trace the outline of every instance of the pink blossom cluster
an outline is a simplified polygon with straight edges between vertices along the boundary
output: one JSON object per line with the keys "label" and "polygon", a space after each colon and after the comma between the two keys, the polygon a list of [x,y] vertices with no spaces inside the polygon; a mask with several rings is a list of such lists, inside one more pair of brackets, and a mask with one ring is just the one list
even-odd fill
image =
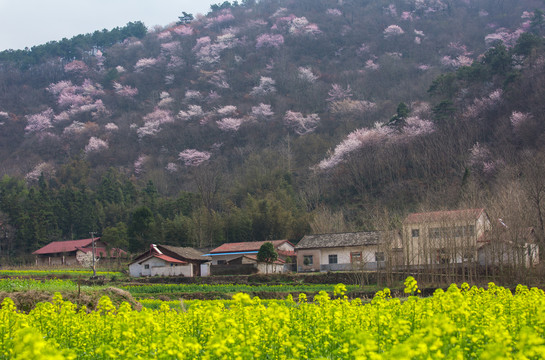
{"label": "pink blossom cluster", "polygon": [[46,178],[51,177],[55,174],[55,169],[53,164],[44,162],[41,162],[34,167],[32,171],[31,171],[25,175],[25,178],[27,182],[35,182],[39,180],[39,179],[42,175],[43,174]]}
{"label": "pink blossom cluster", "polygon": [[197,58],[200,65],[210,65],[219,62],[220,58],[220,52],[228,48],[228,45],[221,43],[213,43],[209,36],[205,36],[198,39],[196,44],[192,50]]}
{"label": "pink blossom cluster", "polygon": [[319,124],[320,120],[319,116],[316,114],[310,114],[306,116],[299,112],[287,111],[284,117],[284,124],[289,128],[293,130],[296,134],[301,136],[306,134],[311,133],[316,129]]}
{"label": "pink blossom cluster", "polygon": [[342,12],[338,9],[334,8],[330,8],[326,10],[326,14],[334,16],[342,16]]}
{"label": "pink blossom cluster", "polygon": [[237,132],[244,121],[242,118],[235,118],[227,117],[229,118],[224,118],[220,120],[216,121],[216,123],[219,129],[223,131],[230,132]]}
{"label": "pink blossom cluster", "polygon": [[443,11],[447,9],[449,5],[445,4],[442,0],[412,0],[413,3],[416,10],[423,11],[426,13],[433,13],[439,11]]}
{"label": "pink blossom cluster", "polygon": [[393,17],[397,17],[398,16],[397,9],[395,5],[396,4],[389,4],[389,6],[388,7],[384,9],[386,14]]}
{"label": "pink blossom cluster", "polygon": [[368,145],[373,145],[384,142],[385,140],[392,131],[390,128],[383,126],[377,126],[374,128],[368,129],[366,128],[358,129],[350,133],[340,144],[336,146],[332,154],[327,158],[321,161],[317,166],[318,169],[323,170],[331,169],[347,159],[350,154]]}
{"label": "pink blossom cluster", "polygon": [[414,21],[412,13],[408,11],[403,11],[400,17],[402,20],[409,21]]}
{"label": "pink blossom cluster", "polygon": [[64,70],[67,72],[80,73],[85,73],[89,70],[87,66],[83,61],[79,60],[74,60],[64,66]]}
{"label": "pink blossom cluster", "polygon": [[162,40],[170,40],[172,37],[172,35],[170,31],[168,30],[160,32],[157,35],[157,39]]}
{"label": "pink blossom cluster", "polygon": [[211,155],[211,152],[202,151],[202,152],[195,149],[187,149],[179,153],[179,159],[184,162],[185,165],[190,167],[194,166],[198,166],[204,162],[210,159]]}
{"label": "pink blossom cluster", "polygon": [[487,17],[489,14],[486,10],[482,9],[478,12],[479,17]]}
{"label": "pink blossom cluster", "polygon": [[229,89],[230,87],[229,83],[227,82],[227,78],[225,70],[219,69],[210,73],[207,81],[208,83],[217,87],[221,89]]}
{"label": "pink blossom cluster", "polygon": [[25,131],[27,134],[34,133],[38,133],[43,132],[53,127],[51,122],[53,115],[53,109],[49,108],[36,114],[26,116],[27,120],[27,126],[25,127]]}
{"label": "pink blossom cluster", "polygon": [[137,95],[138,93],[138,89],[130,86],[128,85],[122,85],[118,82],[114,82],[113,85],[114,90],[117,95],[124,97],[133,97]]}
{"label": "pink blossom cluster", "polygon": [[73,88],[73,85],[71,81],[67,80],[68,81],[60,81],[56,83],[50,84],[47,90],[54,95],[58,95],[64,91],[68,88]]}
{"label": "pink blossom cluster", "polygon": [[251,111],[251,115],[255,118],[259,120],[265,120],[273,116],[275,114],[274,113],[271,108],[271,105],[262,103],[258,104],[260,105],[254,106],[252,107]]}
{"label": "pink blossom cluster", "polygon": [[521,16],[522,19],[526,19],[531,20],[534,16],[534,12],[524,11]]}
{"label": "pink blossom cluster", "polygon": [[157,105],[158,108],[164,108],[170,106],[174,101],[174,100],[170,95],[168,92],[164,91],[160,93],[160,100],[158,104]]}
{"label": "pink blossom cluster", "polygon": [[233,105],[226,105],[228,106],[224,106],[218,109],[217,110],[218,115],[222,116],[226,116],[233,115],[237,113],[237,107]]}
{"label": "pink blossom cluster", "polygon": [[103,95],[104,93],[102,86],[103,85],[93,83],[90,79],[85,79],[82,84],[81,87],[82,93],[87,96],[91,96],[94,97]]}
{"label": "pink blossom cluster", "polygon": [[104,126],[105,130],[106,130],[110,132],[118,131],[119,127],[114,123],[108,123]]}
{"label": "pink blossom cluster", "polygon": [[401,35],[405,33],[403,29],[400,26],[396,25],[390,25],[383,31],[384,37],[387,38]]}
{"label": "pink blossom cluster", "polygon": [[350,85],[347,85],[346,89],[343,89],[341,85],[337,84],[332,84],[331,88],[328,92],[329,97],[325,100],[329,102],[340,101],[347,99],[350,99],[353,95],[352,96],[352,91]]}
{"label": "pink blossom cluster", "polygon": [[91,137],[88,144],[86,146],[84,150],[85,154],[87,154],[101,151],[107,149],[108,149],[109,146],[107,142],[103,140],[96,137]]}
{"label": "pink blossom cluster", "polygon": [[513,111],[510,117],[510,121],[515,131],[518,131],[522,125],[528,121],[531,117],[531,113],[524,113],[516,111]]}
{"label": "pink blossom cluster", "polygon": [[493,46],[497,41],[501,41],[505,46],[510,47],[514,46],[519,38],[525,31],[524,29],[520,28],[512,32],[507,29],[503,28],[498,28],[495,33],[489,34],[485,36],[485,44],[488,46]]}
{"label": "pink blossom cluster", "polygon": [[7,118],[5,119],[9,118],[9,114],[8,113],[4,111],[0,111],[0,117]]}
{"label": "pink blossom cluster", "polygon": [[137,61],[134,67],[135,72],[140,72],[144,70],[145,69],[152,67],[157,64],[159,60],[156,58],[142,58]]}
{"label": "pink blossom cluster", "polygon": [[494,172],[496,168],[496,164],[489,149],[485,146],[477,142],[470,150],[469,161],[469,165],[475,169],[485,174],[485,175],[489,175]]}
{"label": "pink blossom cluster", "polygon": [[204,112],[201,106],[197,105],[189,105],[187,111],[180,110],[177,116],[179,119],[184,120],[184,121],[193,119],[199,117],[204,116]]}
{"label": "pink blossom cluster", "polygon": [[446,67],[458,68],[460,67],[467,66],[471,66],[473,62],[474,61],[470,58],[466,56],[462,55],[459,56],[455,58],[451,58],[450,56],[445,56],[441,58],[441,64]]}
{"label": "pink blossom cluster", "polygon": [[207,25],[204,27],[211,27],[215,25],[222,24],[235,20],[234,16],[229,9],[223,9],[218,16],[211,18],[207,19],[208,21]]}
{"label": "pink blossom cluster", "polygon": [[157,108],[153,111],[153,112],[148,114],[143,118],[145,122],[152,121],[156,121],[160,124],[173,123],[174,119],[169,111]]}
{"label": "pink blossom cluster", "polygon": [[161,51],[163,55],[171,55],[176,53],[181,49],[181,45],[180,42],[176,41],[172,41],[170,42],[161,44]]}
{"label": "pink blossom cluster", "polygon": [[309,35],[314,36],[322,33],[317,24],[313,23],[309,23],[306,17],[296,17],[291,20],[288,32],[293,35]]}
{"label": "pink blossom cluster", "polygon": [[70,136],[84,133],[87,129],[84,123],[78,121],[74,121],[73,123],[68,126],[63,130],[63,134],[66,135]]}
{"label": "pink blossom cluster", "polygon": [[148,160],[148,156],[142,154],[135,160],[134,165],[134,171],[136,175],[139,175],[143,173],[144,171],[144,166],[147,160]]}
{"label": "pink blossom cluster", "polygon": [[403,127],[401,131],[402,132],[401,136],[398,136],[399,140],[403,141],[404,140],[406,141],[412,138],[420,136],[429,135],[435,131],[435,126],[433,122],[428,120],[424,120],[417,116],[411,116],[406,119]]}
{"label": "pink blossom cluster", "polygon": [[368,59],[365,64],[365,68],[369,70],[378,70],[380,67],[380,65],[375,63],[372,59]]}
{"label": "pink blossom cluster", "polygon": [[475,99],[472,105],[468,106],[465,111],[463,117],[467,119],[475,119],[479,117],[481,113],[496,106],[500,102],[502,97],[502,93],[503,93],[501,89],[497,89],[490,93],[489,95],[479,99]]}
{"label": "pink blossom cluster", "polygon": [[310,67],[299,67],[298,70],[298,78],[304,82],[313,83],[319,78],[315,75]]}
{"label": "pink blossom cluster", "polygon": [[160,122],[157,120],[150,120],[145,122],[143,126],[137,129],[137,134],[140,139],[145,138],[143,137],[151,136],[149,137],[156,135],[160,130]]}
{"label": "pink blossom cluster", "polygon": [[336,146],[332,154],[317,165],[317,168],[321,170],[327,170],[336,166],[346,160],[349,155],[353,152],[366,147],[385,144],[399,144],[406,143],[417,137],[424,136],[432,133],[436,130],[434,125],[431,121],[422,119],[417,116],[412,116],[407,118],[404,126],[399,131],[380,123],[376,123],[374,128],[366,128],[358,129],[349,134],[346,139]]}
{"label": "pink blossom cluster", "polygon": [[256,40],[256,48],[267,47],[271,47],[278,48],[282,45],[284,44],[284,37],[280,34],[272,34],[266,33],[258,36]]}
{"label": "pink blossom cluster", "polygon": [[192,27],[188,25],[180,25],[175,27],[171,30],[175,33],[181,36],[189,36],[193,35],[194,32]]}
{"label": "pink blossom cluster", "polygon": [[260,83],[258,86],[254,87],[250,93],[250,95],[255,96],[265,96],[276,93],[275,81],[272,78],[268,77],[263,77],[263,75],[260,79]]}
{"label": "pink blossom cluster", "polygon": [[174,173],[178,171],[179,169],[178,165],[172,162],[169,162],[166,166],[165,168],[167,172],[172,173]]}

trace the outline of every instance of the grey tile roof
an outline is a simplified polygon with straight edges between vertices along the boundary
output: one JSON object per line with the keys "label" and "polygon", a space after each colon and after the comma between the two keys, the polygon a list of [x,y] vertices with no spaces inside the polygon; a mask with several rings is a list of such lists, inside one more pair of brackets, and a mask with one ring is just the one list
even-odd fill
{"label": "grey tile roof", "polygon": [[193,248],[189,247],[178,247],[166,245],[158,245],[159,249],[165,249],[176,254],[185,259],[192,260],[206,261],[210,261],[211,259],[210,257],[206,256],[201,252]]}
{"label": "grey tile roof", "polygon": [[354,232],[350,233],[341,233],[325,234],[307,235],[296,245],[295,249],[333,248],[331,247],[350,247],[355,246],[376,245],[378,242],[380,237],[379,232]]}

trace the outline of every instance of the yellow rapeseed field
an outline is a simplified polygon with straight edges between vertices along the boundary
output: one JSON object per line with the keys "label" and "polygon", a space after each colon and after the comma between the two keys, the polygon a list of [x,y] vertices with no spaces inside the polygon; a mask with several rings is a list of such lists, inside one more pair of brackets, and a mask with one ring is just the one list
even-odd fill
{"label": "yellow rapeseed field", "polygon": [[372,359],[545,359],[545,293],[541,290],[519,285],[513,295],[510,290],[490,283],[487,288],[451,285],[447,291],[436,290],[432,297],[418,297],[418,284],[410,277],[405,283],[408,299],[391,298],[388,288],[378,292],[370,303],[362,304],[360,299],[348,300],[344,295],[345,287],[341,283],[335,288],[333,300],[323,291],[310,302],[303,293],[297,300],[271,301],[266,303],[239,292],[227,304],[220,301],[196,301],[186,310],[173,310],[165,302],[157,309],[133,310],[127,302],[116,308],[107,296],[101,299],[97,311],[89,312],[65,300],[57,293],[52,303],[40,303],[29,314],[18,312],[10,298],[3,300],[0,312],[0,358],[7,359]]}

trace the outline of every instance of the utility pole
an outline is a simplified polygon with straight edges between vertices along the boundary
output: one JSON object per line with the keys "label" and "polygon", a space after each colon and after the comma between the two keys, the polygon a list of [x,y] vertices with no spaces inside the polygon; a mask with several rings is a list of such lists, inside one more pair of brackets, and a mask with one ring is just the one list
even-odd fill
{"label": "utility pole", "polygon": [[95,232],[90,232],[91,237],[92,241],[92,262],[93,278],[97,277],[96,276],[96,270],[95,263],[96,259],[95,252],[95,244],[94,235],[97,233]]}

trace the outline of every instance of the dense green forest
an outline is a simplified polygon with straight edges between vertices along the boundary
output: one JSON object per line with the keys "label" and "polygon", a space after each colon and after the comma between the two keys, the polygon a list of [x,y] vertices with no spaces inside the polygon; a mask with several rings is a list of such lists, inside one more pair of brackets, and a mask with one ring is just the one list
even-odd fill
{"label": "dense green forest", "polygon": [[263,0],[215,4],[207,15],[195,17],[181,11],[178,23],[150,31],[137,21],[119,29],[105,30],[27,49],[0,52],[0,224],[0,256],[13,262],[28,261],[31,252],[53,240],[84,238],[95,230],[109,243],[138,253],[150,242],[206,248],[223,242],[287,238],[295,242],[308,233],[397,228],[408,211],[485,206],[490,216],[520,227],[533,226],[544,239],[545,173],[543,91],[545,68],[544,38],[545,24],[542,1],[458,0],[339,1],[329,0]]}

